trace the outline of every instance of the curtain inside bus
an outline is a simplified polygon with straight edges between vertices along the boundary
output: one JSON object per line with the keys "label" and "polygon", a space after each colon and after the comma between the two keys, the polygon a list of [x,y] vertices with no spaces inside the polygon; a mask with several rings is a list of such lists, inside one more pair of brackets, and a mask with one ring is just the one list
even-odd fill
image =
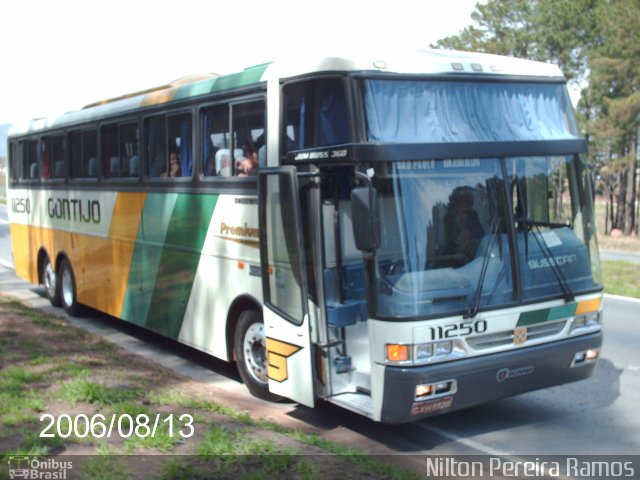
{"label": "curtain inside bus", "polygon": [[180,126],[180,136],[181,140],[179,144],[182,175],[191,177],[193,174],[193,167],[191,133],[191,119],[190,115],[181,119]]}
{"label": "curtain inside bus", "polygon": [[573,139],[577,137],[577,130],[566,88],[563,84],[502,83],[449,81],[366,80],[364,84],[364,95],[369,141],[404,143],[473,142]]}

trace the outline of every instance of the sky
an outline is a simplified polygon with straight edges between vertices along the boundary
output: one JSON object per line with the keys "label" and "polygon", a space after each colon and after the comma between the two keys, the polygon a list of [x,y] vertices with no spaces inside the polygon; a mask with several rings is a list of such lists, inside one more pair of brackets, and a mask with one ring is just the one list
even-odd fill
{"label": "sky", "polygon": [[31,118],[52,116],[67,111],[76,110],[92,102],[163,84],[188,75],[204,73],[229,73],[285,55],[300,56],[311,50],[337,52],[344,48],[358,46],[413,48],[426,48],[441,38],[459,33],[469,23],[477,0],[327,0],[311,2],[307,0],[111,0],[107,2],[91,0],[6,0],[0,7],[0,124],[21,123]]}

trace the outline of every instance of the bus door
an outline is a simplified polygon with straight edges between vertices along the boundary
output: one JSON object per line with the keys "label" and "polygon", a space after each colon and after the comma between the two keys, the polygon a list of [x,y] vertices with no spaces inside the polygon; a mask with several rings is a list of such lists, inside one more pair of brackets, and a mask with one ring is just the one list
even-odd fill
{"label": "bus door", "polygon": [[263,288],[263,318],[265,327],[269,390],[273,393],[287,397],[299,403],[312,407],[314,403],[312,360],[304,247],[301,220],[301,210],[296,169],[292,166],[260,169],[258,183],[261,272]]}

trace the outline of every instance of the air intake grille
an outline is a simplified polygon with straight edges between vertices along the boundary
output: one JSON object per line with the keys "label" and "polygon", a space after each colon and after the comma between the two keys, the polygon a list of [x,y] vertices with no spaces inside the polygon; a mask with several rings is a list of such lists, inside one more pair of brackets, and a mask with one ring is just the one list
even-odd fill
{"label": "air intake grille", "polygon": [[[469,346],[477,350],[489,349],[494,347],[513,344],[514,342],[514,329],[506,331],[477,336],[467,339]],[[566,319],[560,321],[540,323],[527,327],[527,343],[531,340],[539,339],[550,336],[556,335],[562,331],[567,321]]]}

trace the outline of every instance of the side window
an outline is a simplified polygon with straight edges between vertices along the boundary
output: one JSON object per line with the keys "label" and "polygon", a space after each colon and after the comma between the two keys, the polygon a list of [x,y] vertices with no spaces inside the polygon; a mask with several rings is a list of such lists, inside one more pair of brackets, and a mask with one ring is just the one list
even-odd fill
{"label": "side window", "polygon": [[203,174],[208,177],[215,176],[222,176],[226,177],[230,176],[232,171],[231,138],[229,116],[229,105],[221,105],[207,108],[202,111],[201,120],[203,136]]}
{"label": "side window", "polygon": [[120,177],[120,159],[118,151],[118,128],[116,124],[103,127],[102,132],[102,156],[103,174],[105,178],[116,178]]}
{"label": "side window", "polygon": [[165,120],[164,116],[151,117],[145,121],[146,154],[147,172],[150,177],[160,177],[164,172],[166,175],[167,158]]}
{"label": "side window", "polygon": [[183,113],[185,114],[168,115],[168,135],[169,163],[167,172],[169,177],[191,177],[193,173],[193,155],[191,123],[191,113]]}
{"label": "side window", "polygon": [[62,135],[50,136],[42,137],[40,145],[41,145],[41,175],[44,180],[57,179],[62,179],[66,178],[64,147],[64,140]]}
{"label": "side window", "polygon": [[10,178],[12,181],[16,181],[20,179],[20,163],[18,151],[18,144],[15,142],[11,142],[9,150],[9,159],[8,163],[10,170]]}
{"label": "side window", "polygon": [[97,143],[96,132],[93,130],[79,131],[71,132],[69,136],[70,164],[70,174],[71,178],[97,178]]}
{"label": "side window", "polygon": [[21,178],[25,180],[38,180],[40,176],[39,172],[38,155],[38,142],[35,140],[20,141],[19,147],[22,167]]}
{"label": "side window", "polygon": [[138,123],[130,123],[109,125],[102,128],[102,147],[103,173],[106,178],[117,178],[138,177],[140,170],[139,143]]}
{"label": "side window", "polygon": [[53,170],[52,165],[52,152],[51,137],[42,137],[40,141],[40,167],[39,169],[41,177],[45,181],[51,179]]}
{"label": "side window", "polygon": [[139,138],[138,127],[137,123],[130,123],[119,126],[119,141],[121,164],[121,177],[139,177],[140,173]]}
{"label": "side window", "polygon": [[233,105],[232,109],[233,129],[233,143],[235,148],[233,153],[233,157],[236,176],[256,176],[259,166],[266,166],[265,110],[264,100],[240,104]]}
{"label": "side window", "polygon": [[145,123],[146,154],[147,172],[150,177],[190,177],[193,172],[193,155],[191,122],[191,113],[170,115],[161,115],[147,119]]}
{"label": "side window", "polygon": [[285,85],[283,90],[284,100],[284,127],[282,131],[281,146],[281,154],[285,156],[288,151],[348,143],[351,138],[344,82],[338,78],[329,78],[301,82]]}

